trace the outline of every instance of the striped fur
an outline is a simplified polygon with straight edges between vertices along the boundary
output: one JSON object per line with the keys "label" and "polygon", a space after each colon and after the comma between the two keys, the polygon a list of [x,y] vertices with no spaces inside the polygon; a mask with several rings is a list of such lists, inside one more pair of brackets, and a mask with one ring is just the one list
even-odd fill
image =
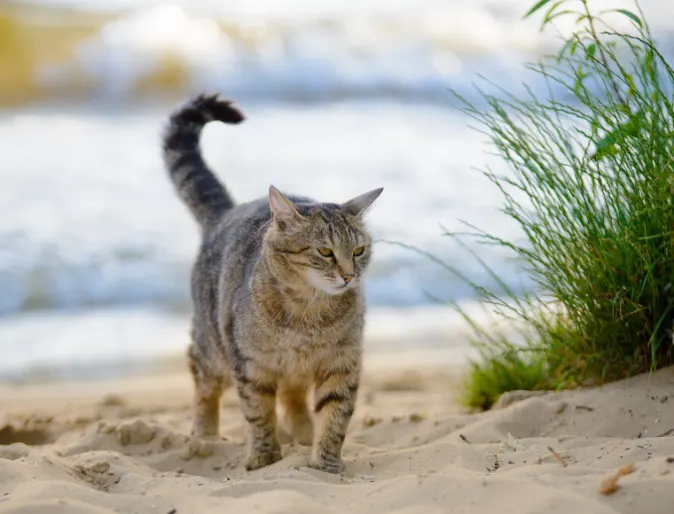
{"label": "striped fur", "polygon": [[163,157],[171,179],[179,194],[199,223],[203,226],[208,225],[221,217],[226,211],[234,206],[234,202],[226,189],[218,180],[203,160],[199,146],[200,135],[205,124],[215,120],[230,124],[238,124],[244,120],[243,115],[228,102],[219,99],[217,95],[200,95],[173,113],[163,137]]}
{"label": "striped fur", "polygon": [[382,190],[372,191],[342,204],[317,203],[304,197],[287,197],[272,187],[268,197],[236,206],[227,192],[207,168],[199,152],[198,139],[203,124],[213,119],[235,124],[244,117],[228,103],[213,97],[199,96],[173,114],[164,141],[166,163],[179,193],[203,227],[202,244],[192,271],[193,324],[188,355],[195,386],[193,433],[199,437],[214,437],[218,435],[220,398],[225,388],[235,385],[242,411],[249,426],[249,451],[245,467],[250,470],[272,464],[281,458],[280,436],[313,446],[310,466],[337,473],[343,468],[341,451],[349,422],[354,411],[360,375],[365,308],[361,280],[371,258],[371,239],[361,216]]}

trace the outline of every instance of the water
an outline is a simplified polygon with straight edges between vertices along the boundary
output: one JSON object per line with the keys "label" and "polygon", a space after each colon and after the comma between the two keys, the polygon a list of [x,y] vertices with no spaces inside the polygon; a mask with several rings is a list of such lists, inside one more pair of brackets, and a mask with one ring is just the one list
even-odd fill
{"label": "water", "polygon": [[[1,279],[5,293],[0,300],[0,313],[6,316],[26,310],[113,306],[134,303],[186,307],[189,265],[198,241],[196,226],[176,197],[160,162],[159,135],[168,107],[108,112],[72,108],[68,114],[40,109],[39,115],[24,111],[0,117],[0,138],[3,142],[5,166],[21,172],[9,173],[4,182],[6,199],[0,207],[2,255]],[[289,191],[336,203],[379,186],[387,188],[368,218],[376,239],[401,242],[438,253],[456,266],[450,241],[443,241],[441,225],[458,230],[458,216],[488,227],[500,218],[495,208],[499,198],[478,172],[470,169],[484,149],[479,135],[465,128],[466,121],[452,110],[438,106],[405,106],[397,104],[347,103],[308,107],[242,105],[249,119],[238,127],[208,126],[203,136],[203,152],[238,200],[248,200],[264,195],[270,183]],[[379,241],[369,279],[368,296],[372,304],[406,306],[429,302],[425,291],[439,295],[448,290],[464,296],[458,282],[423,257]],[[27,152],[25,142],[30,141],[39,151]]]}
{"label": "water", "polygon": [[[40,367],[80,359],[109,361],[108,353],[124,355],[140,345],[152,327],[162,326],[164,314],[148,316],[145,330],[132,308],[173,310],[184,318],[188,307],[188,274],[198,241],[197,227],[176,197],[161,165],[158,139],[168,106],[146,107],[112,111],[78,107],[51,111],[45,108],[7,112],[0,118],[5,170],[0,208],[0,282],[3,292],[0,302],[0,348],[16,355],[4,363],[5,373],[12,376],[39,357]],[[499,199],[478,172],[470,169],[485,149],[478,134],[466,129],[464,120],[454,110],[440,106],[349,102],[303,106],[242,104],[249,119],[238,127],[210,125],[203,136],[203,152],[236,197],[244,201],[265,194],[270,183],[285,190],[338,202],[382,185],[386,189],[367,218],[376,238],[375,256],[367,281],[367,297],[372,308],[430,306],[429,293],[439,297],[466,298],[470,291],[457,279],[418,254],[382,241],[398,241],[434,252],[464,271],[479,271],[448,239],[443,239],[441,224],[457,230],[459,216],[490,228],[505,222],[495,209]],[[138,353],[174,351],[179,343],[161,343],[156,335]],[[517,282],[511,263],[495,254],[493,262],[499,272]],[[84,323],[81,310],[103,309],[109,314],[91,313],[98,323]],[[137,327],[122,334],[115,328],[121,323]],[[170,339],[185,344],[186,329]],[[27,140],[36,151],[26,151]]]}
{"label": "water", "polygon": [[[50,92],[47,102],[11,107],[0,112],[0,291],[0,379],[18,379],[39,371],[58,378],[122,373],[156,357],[183,351],[189,314],[188,275],[198,242],[197,228],[173,192],[160,162],[159,133],[173,102],[138,94],[149,77],[159,73],[167,55],[177,58],[186,82],[153,85],[174,97],[211,87],[237,99],[248,120],[238,127],[208,126],[202,139],[204,155],[238,200],[261,197],[272,183],[283,190],[327,201],[341,201],[379,186],[386,188],[367,218],[377,241],[366,288],[371,313],[367,344],[380,350],[465,344],[457,317],[446,308],[436,309],[430,297],[451,298],[470,306],[472,292],[464,283],[418,253],[387,243],[393,240],[431,252],[476,280],[488,280],[483,270],[450,239],[441,237],[445,229],[460,230],[462,219],[508,238],[520,237],[518,230],[498,211],[500,195],[475,168],[490,164],[493,170],[508,173],[500,162],[487,154],[483,136],[467,127],[470,121],[451,106],[447,86],[468,92],[476,70],[498,79],[502,85],[516,84],[522,77],[520,61],[552,48],[552,39],[538,36],[535,25],[518,21],[529,2],[484,0],[460,8],[459,2],[360,2],[351,6],[336,2],[180,2],[171,4],[114,0],[93,3],[53,0],[44,3],[101,9],[109,18],[64,61],[36,68],[35,80]],[[506,253],[483,247],[479,252],[505,281],[517,291],[529,285]],[[664,0],[644,6],[661,16],[651,17],[664,35],[672,33],[661,17],[673,8]],[[71,81],[87,78],[80,101],[58,96]]]}
{"label": "water", "polygon": [[[343,98],[374,98],[389,97],[446,101],[448,86],[470,97],[474,92],[472,85],[476,73],[487,73],[508,90],[517,87],[526,76],[520,63],[559,49],[560,36],[568,36],[574,28],[574,17],[558,18],[558,32],[539,33],[539,19],[522,20],[522,15],[530,6],[531,0],[476,0],[469,3],[447,0],[369,0],[361,2],[312,2],[305,0],[208,1],[106,0],[101,1],[47,0],[42,4],[66,6],[82,11],[93,11],[100,17],[71,21],[72,31],[92,29],[63,59],[49,58],[35,69],[35,86],[51,93],[74,89],[99,101],[122,101],[142,95],[155,95],[158,87],[181,91],[210,89],[223,90],[237,98],[322,101]],[[670,41],[673,32],[674,6],[669,0],[650,0],[642,4],[655,33]],[[630,0],[593,0],[595,8],[633,7]],[[630,30],[629,20],[620,14],[607,17],[615,30]],[[52,38],[45,45],[58,47],[60,39]]]}

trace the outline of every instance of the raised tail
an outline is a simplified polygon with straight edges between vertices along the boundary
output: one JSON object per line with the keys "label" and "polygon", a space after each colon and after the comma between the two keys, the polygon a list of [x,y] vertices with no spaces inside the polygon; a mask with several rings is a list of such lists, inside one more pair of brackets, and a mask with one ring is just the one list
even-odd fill
{"label": "raised tail", "polygon": [[220,98],[216,95],[199,95],[178,108],[171,116],[163,137],[163,157],[171,179],[179,195],[189,208],[201,226],[206,227],[221,216],[226,211],[234,206],[234,201],[223,184],[222,185],[202,158],[199,142],[202,129],[206,123],[215,120],[230,124],[237,124],[244,120],[244,115],[227,101]]}

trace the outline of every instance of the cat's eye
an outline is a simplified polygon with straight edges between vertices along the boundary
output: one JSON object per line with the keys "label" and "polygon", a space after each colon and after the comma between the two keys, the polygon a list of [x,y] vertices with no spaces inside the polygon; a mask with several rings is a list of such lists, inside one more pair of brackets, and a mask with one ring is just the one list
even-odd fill
{"label": "cat's eye", "polygon": [[318,248],[318,251],[322,256],[327,257],[333,257],[334,255],[333,251],[332,250],[328,248],[322,247],[323,248]]}
{"label": "cat's eye", "polygon": [[357,257],[360,256],[362,256],[365,250],[365,246],[361,246],[356,248],[353,250],[353,255]]}

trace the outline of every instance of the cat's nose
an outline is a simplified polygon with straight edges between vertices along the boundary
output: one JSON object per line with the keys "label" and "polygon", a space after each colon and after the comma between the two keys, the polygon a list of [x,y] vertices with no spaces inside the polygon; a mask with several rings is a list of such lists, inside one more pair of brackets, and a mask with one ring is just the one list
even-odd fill
{"label": "cat's nose", "polygon": [[345,274],[341,275],[345,282],[345,284],[347,284],[351,282],[355,276],[354,274]]}

